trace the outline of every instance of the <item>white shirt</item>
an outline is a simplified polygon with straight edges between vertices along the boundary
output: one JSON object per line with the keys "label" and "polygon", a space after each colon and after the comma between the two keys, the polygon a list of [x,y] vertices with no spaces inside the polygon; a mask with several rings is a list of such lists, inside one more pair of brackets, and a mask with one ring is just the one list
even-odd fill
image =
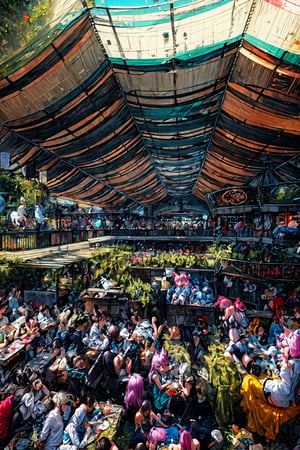
{"label": "white shirt", "polygon": [[39,438],[41,441],[45,441],[45,450],[55,450],[61,445],[63,438],[64,428],[63,419],[60,413],[59,409],[55,408],[55,409],[49,412],[44,423],[43,428],[40,434]]}

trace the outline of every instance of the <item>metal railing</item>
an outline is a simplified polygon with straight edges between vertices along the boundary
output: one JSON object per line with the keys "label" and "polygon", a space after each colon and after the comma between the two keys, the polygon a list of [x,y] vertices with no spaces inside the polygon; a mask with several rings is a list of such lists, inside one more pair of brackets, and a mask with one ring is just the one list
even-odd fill
{"label": "metal railing", "polygon": [[247,276],[253,277],[259,279],[278,279],[295,281],[300,279],[300,263],[269,262],[271,263],[248,261],[244,261],[236,259],[222,259],[222,270],[224,274]]}

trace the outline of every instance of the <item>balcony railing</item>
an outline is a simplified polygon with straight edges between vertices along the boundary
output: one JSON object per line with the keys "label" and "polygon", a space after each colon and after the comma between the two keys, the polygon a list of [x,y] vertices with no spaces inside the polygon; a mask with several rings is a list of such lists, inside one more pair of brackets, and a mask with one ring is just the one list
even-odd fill
{"label": "balcony railing", "polygon": [[294,281],[300,279],[300,261],[298,264],[296,263],[272,262],[268,263],[251,261],[244,261],[236,259],[222,259],[222,269],[223,273],[238,276],[247,276],[259,279],[259,278],[264,279],[289,280]]}
{"label": "balcony railing", "polygon": [[179,236],[186,237],[196,237],[213,238],[213,230],[208,230],[204,231],[198,230],[173,230],[168,234],[168,230],[152,229],[104,229],[92,230],[88,229],[70,230],[60,230],[53,229],[42,231],[33,230],[19,231],[15,230],[9,231],[2,231],[0,234],[0,251],[14,251],[44,248],[86,241],[103,236],[118,236],[123,237],[132,236],[143,237],[150,236],[165,237],[166,239]]}

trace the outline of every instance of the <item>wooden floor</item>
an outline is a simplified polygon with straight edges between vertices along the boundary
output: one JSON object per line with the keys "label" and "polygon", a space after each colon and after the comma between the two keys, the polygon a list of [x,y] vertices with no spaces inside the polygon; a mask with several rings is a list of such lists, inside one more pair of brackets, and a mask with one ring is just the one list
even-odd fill
{"label": "wooden floor", "polygon": [[46,257],[53,257],[71,254],[81,257],[86,258],[90,257],[92,253],[96,249],[91,248],[88,241],[84,241],[82,242],[76,243],[50,247],[45,248],[28,250],[10,251],[4,251],[0,252],[0,256],[4,256],[8,259],[14,259],[18,258],[24,260],[24,261],[29,260]]}
{"label": "wooden floor", "polygon": [[213,240],[214,238],[210,236],[206,237],[186,236],[150,236],[113,235],[109,236],[102,236],[90,239],[87,241],[83,241],[75,243],[37,249],[6,251],[0,251],[0,257],[4,256],[8,259],[14,259],[18,258],[24,261],[29,260],[47,257],[54,257],[71,254],[72,255],[84,258],[89,258],[99,245],[99,247],[109,241],[118,241],[122,240],[131,241],[145,241],[152,242],[169,241],[182,242],[193,241],[195,242]]}

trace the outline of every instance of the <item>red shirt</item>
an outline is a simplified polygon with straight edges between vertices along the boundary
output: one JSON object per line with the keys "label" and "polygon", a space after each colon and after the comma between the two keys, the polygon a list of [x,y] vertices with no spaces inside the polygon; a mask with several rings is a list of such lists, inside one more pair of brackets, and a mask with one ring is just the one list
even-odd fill
{"label": "red shirt", "polygon": [[0,403],[0,438],[4,438],[8,435],[11,421],[13,416],[12,399],[13,395],[11,395],[1,402]]}

